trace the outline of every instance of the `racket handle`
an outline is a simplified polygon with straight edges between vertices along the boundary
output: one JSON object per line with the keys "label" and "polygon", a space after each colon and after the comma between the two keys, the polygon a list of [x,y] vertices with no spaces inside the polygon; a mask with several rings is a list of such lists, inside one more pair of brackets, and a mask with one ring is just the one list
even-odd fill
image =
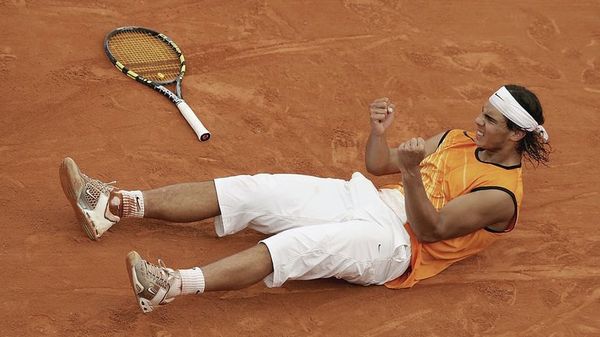
{"label": "racket handle", "polygon": [[177,104],[177,106],[181,113],[187,121],[194,131],[198,137],[199,141],[206,141],[210,138],[211,134],[210,133],[201,122],[186,102],[182,100],[182,101]]}

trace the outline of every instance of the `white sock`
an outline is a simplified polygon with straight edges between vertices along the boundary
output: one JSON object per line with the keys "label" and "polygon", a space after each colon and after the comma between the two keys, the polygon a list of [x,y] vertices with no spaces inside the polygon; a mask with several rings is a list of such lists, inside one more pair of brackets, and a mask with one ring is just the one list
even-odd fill
{"label": "white sock", "polygon": [[205,286],[205,281],[204,276],[202,271],[199,267],[195,267],[191,269],[181,269],[179,270],[181,278],[181,295],[194,294],[199,294],[204,292]]}
{"label": "white sock", "polygon": [[122,209],[122,217],[126,217],[143,218],[144,214],[144,202],[143,193],[138,190],[130,191],[122,190],[118,192],[122,194],[122,202],[123,200]]}

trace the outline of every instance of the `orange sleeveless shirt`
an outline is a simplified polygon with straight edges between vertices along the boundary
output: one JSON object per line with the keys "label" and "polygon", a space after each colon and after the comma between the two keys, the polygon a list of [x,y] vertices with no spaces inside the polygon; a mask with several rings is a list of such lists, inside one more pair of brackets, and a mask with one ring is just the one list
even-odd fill
{"label": "orange sleeveless shirt", "polygon": [[[449,130],[442,138],[435,152],[424,159],[421,164],[421,173],[428,198],[436,209],[440,210],[450,201],[465,194],[484,189],[497,189],[508,193],[512,198],[515,205],[515,214],[510,226],[504,232],[497,232],[487,228],[480,229],[464,236],[432,243],[423,243],[418,241],[409,224],[404,224],[411,238],[411,268],[402,276],[385,284],[390,288],[407,288],[411,287],[421,280],[431,277],[441,272],[454,263],[480,252],[500,237],[502,233],[512,230],[516,224],[523,193],[521,164],[509,167],[483,162],[478,159],[478,149],[473,139],[473,134],[462,130]],[[397,188],[403,193],[402,185],[385,186],[385,188]]]}

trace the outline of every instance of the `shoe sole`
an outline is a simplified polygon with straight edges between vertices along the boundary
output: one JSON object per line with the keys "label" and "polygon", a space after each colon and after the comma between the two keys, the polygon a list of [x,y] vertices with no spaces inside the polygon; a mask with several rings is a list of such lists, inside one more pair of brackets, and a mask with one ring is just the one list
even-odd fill
{"label": "shoe sole", "polygon": [[135,296],[137,301],[140,308],[144,313],[148,313],[153,311],[153,307],[149,300],[148,300],[138,295],[143,292],[144,288],[138,280],[135,270],[135,265],[142,260],[141,256],[135,251],[132,251],[127,254],[126,261],[126,267],[128,272],[131,285]]}
{"label": "shoe sole", "polygon": [[67,157],[63,161],[59,170],[60,179],[62,188],[65,195],[71,204],[80,223],[84,231],[89,238],[94,241],[98,240],[97,232],[94,226],[78,205],[78,195],[74,188],[76,182],[80,175],[80,171],[76,163],[71,158]]}

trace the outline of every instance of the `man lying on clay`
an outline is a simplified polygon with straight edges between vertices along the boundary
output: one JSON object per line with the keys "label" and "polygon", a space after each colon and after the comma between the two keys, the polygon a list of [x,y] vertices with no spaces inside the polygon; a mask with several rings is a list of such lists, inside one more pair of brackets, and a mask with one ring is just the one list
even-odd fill
{"label": "man lying on clay", "polygon": [[366,148],[366,169],[373,175],[401,174],[399,185],[377,188],[360,173],[354,173],[349,181],[292,174],[263,174],[226,177],[203,182],[183,183],[145,191],[120,189],[86,176],[71,158],[65,158],[60,168],[61,185],[87,235],[94,241],[122,219],[129,217],[160,219],[173,222],[191,222],[213,218],[217,236],[231,235],[248,227],[272,235],[248,249],[210,264],[186,269],[169,269],[160,261],[157,266],[145,260],[134,250],[127,255],[126,263],[135,295],[142,310],[149,313],[157,305],[170,303],[176,296],[244,288],[263,280],[268,287],[278,287],[288,280],[305,280],[334,277],[359,285],[385,285],[390,288],[406,288],[441,272],[452,264],[475,254],[510,232],[516,224],[523,194],[521,162],[526,159],[538,164],[547,163],[549,152],[542,108],[535,94],[520,85],[505,85],[492,94],[475,120],[475,132],[451,130],[440,133],[428,139],[412,138],[396,147],[388,147],[386,133],[397,113],[394,104],[387,98],[377,99],[370,106],[371,131]]}

